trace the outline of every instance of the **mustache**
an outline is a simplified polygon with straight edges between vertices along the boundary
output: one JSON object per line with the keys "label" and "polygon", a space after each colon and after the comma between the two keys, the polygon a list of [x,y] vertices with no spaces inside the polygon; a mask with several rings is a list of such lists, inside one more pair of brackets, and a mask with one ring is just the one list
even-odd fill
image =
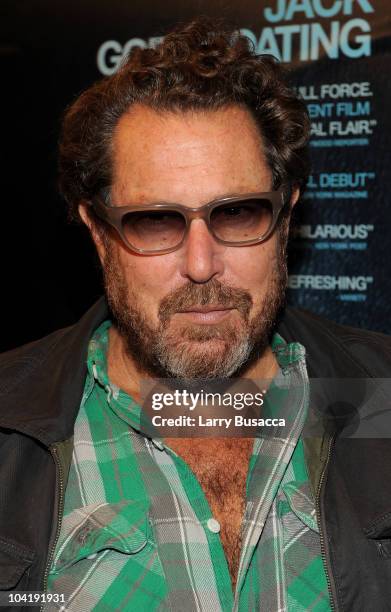
{"label": "mustache", "polygon": [[191,307],[204,306],[211,304],[217,304],[227,308],[234,308],[239,311],[247,323],[253,302],[250,293],[244,290],[223,284],[216,279],[212,279],[205,284],[198,284],[190,282],[174,290],[162,299],[159,308],[159,318],[163,326],[167,324],[171,316],[180,310],[187,309]]}

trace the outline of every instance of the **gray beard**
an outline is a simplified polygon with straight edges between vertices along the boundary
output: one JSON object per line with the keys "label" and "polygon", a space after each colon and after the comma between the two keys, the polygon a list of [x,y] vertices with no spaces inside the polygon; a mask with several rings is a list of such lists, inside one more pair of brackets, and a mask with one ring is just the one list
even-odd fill
{"label": "gray beard", "polygon": [[[204,379],[218,379],[241,375],[261,357],[267,347],[280,310],[284,304],[287,279],[286,255],[287,229],[284,224],[280,229],[274,270],[262,304],[250,319],[252,299],[248,291],[225,285],[214,279],[202,284],[190,282],[169,293],[161,302],[159,309],[159,323],[156,328],[152,327],[146,318],[136,292],[128,287],[119,269],[111,243],[107,240],[103,271],[106,295],[112,318],[125,344],[127,352],[140,372],[157,378]],[[212,325],[188,325],[174,331],[170,330],[170,316],[185,306],[205,305],[210,302],[237,309],[240,315],[240,327],[225,321]]]}

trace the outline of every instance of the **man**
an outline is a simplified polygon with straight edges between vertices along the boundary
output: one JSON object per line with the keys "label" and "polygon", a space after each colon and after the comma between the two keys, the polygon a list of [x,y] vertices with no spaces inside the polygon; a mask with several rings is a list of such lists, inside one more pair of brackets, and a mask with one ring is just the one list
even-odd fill
{"label": "man", "polygon": [[[106,294],[76,325],[3,356],[1,363],[2,399],[0,451],[0,589],[7,591],[43,591],[52,597],[41,600],[45,609],[88,610],[333,610],[387,610],[391,599],[391,497],[387,470],[391,467],[389,439],[349,439],[342,433],[352,420],[333,405],[337,422],[312,436],[303,435],[310,404],[324,401],[308,377],[335,379],[387,378],[391,356],[389,339],[381,335],[344,328],[307,313],[283,308],[287,274],[285,257],[289,220],[308,176],[308,119],[304,106],[285,84],[279,66],[269,57],[256,57],[245,39],[202,19],[172,32],[156,50],[134,50],[117,74],[96,84],[83,93],[66,114],[60,150],[60,184],[73,216],[79,215],[90,231],[103,269]],[[188,382],[189,388],[198,381],[272,380],[270,388],[288,389],[287,426],[277,435],[177,437],[174,429],[153,437],[144,425],[143,383],[159,378]]]}

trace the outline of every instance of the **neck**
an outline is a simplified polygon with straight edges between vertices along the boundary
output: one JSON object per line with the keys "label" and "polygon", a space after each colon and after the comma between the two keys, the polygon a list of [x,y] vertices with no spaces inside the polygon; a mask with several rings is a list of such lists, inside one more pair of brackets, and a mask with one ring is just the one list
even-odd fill
{"label": "neck", "polygon": [[[126,352],[126,343],[114,325],[109,330],[109,340],[107,361],[108,363],[108,374],[110,381],[120,388],[133,398],[136,402],[140,403],[141,399],[140,390],[141,380],[152,378],[150,374],[141,370],[133,358]],[[272,380],[278,371],[278,364],[274,354],[270,346],[267,346],[261,357],[246,370],[242,375],[243,377],[255,380]]]}

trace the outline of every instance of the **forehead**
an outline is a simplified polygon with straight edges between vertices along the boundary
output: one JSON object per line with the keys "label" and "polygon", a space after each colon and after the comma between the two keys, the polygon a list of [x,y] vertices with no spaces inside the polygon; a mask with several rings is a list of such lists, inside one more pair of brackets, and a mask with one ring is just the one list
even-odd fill
{"label": "forehead", "polygon": [[266,160],[261,136],[249,112],[237,105],[214,111],[158,112],[144,106],[133,106],[119,121],[114,132],[112,147],[113,163],[112,203],[163,201],[182,202],[190,206],[200,204],[216,197],[249,191],[268,191],[271,187],[271,172]]}

